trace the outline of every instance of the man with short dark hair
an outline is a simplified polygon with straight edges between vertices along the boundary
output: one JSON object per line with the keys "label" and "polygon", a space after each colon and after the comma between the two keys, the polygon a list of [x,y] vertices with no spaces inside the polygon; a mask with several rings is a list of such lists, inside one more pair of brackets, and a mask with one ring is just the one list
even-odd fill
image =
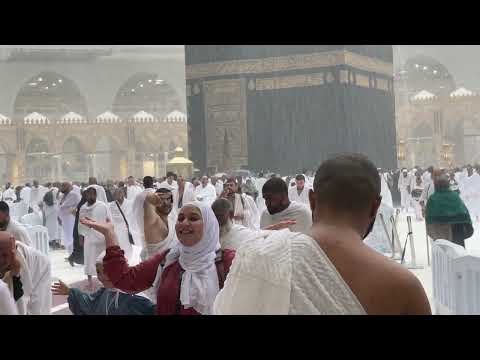
{"label": "man with short dark hair", "polygon": [[242,225],[253,230],[257,230],[259,227],[259,219],[260,215],[256,205],[252,197],[242,192],[239,185],[234,177],[230,177],[223,186],[225,190],[221,193],[220,197],[227,199],[231,204],[234,212],[233,223]]}
{"label": "man with short dark hair", "polygon": [[[142,251],[140,255],[141,259],[145,260],[158,253],[169,249],[176,242],[175,225],[175,219],[171,215],[173,207],[173,198],[172,189],[168,186],[163,186],[156,190],[152,188],[147,188],[135,198],[133,205],[134,229],[137,233],[140,244],[136,244],[142,247]],[[154,296],[150,300],[155,301]]]}
{"label": "man with short dark hair", "polygon": [[308,196],[309,188],[306,184],[306,180],[304,175],[300,174],[298,174],[295,178],[295,184],[296,186],[291,187],[288,189],[288,193],[290,201],[295,201],[301,203],[302,203],[308,206],[309,205]]}
{"label": "man with short dark hair", "polygon": [[280,178],[275,177],[268,180],[264,185],[262,189],[263,197],[265,200],[266,209],[262,213],[260,219],[260,228],[264,229],[269,226],[283,221],[290,220],[295,221],[295,224],[290,225],[289,228],[292,232],[297,232],[308,233],[312,224],[311,212],[306,205],[296,202],[292,202],[289,200],[287,184]]}
{"label": "man with short dark hair", "polygon": [[143,179],[143,185],[144,189],[154,188],[154,182],[153,177],[149,176],[145,176]]}
{"label": "man with short dark hair", "polygon": [[32,241],[30,237],[28,232],[23,225],[10,218],[10,209],[8,204],[4,201],[0,201],[0,231],[7,231],[13,235],[17,241],[24,243],[25,245],[32,246]]}
{"label": "man with short dark hair", "polygon": [[142,261],[158,253],[168,249],[176,242],[175,225],[176,220],[170,216],[173,208],[173,195],[170,187],[163,186],[154,192],[148,193],[145,199],[144,212],[144,239],[143,250],[141,255]]}
{"label": "man with short dark hair", "polygon": [[166,179],[164,181],[156,183],[157,188],[168,186],[169,187],[172,189],[178,189],[178,185],[176,180],[175,177],[176,177],[174,172],[169,171],[166,175]]}
{"label": "man with short dark hair", "polygon": [[376,168],[366,157],[359,155],[342,155],[326,161],[318,168],[309,198],[313,216],[313,224],[310,235],[278,231],[274,232],[266,239],[245,243],[237,253],[227,281],[215,300],[214,314],[362,314],[431,315],[431,310],[424,290],[418,279],[404,267],[369,248],[363,241],[371,229],[381,202],[379,173]]}
{"label": "man with short dark hair", "polygon": [[234,223],[234,209],[231,202],[225,198],[218,198],[212,205],[212,209],[219,223],[219,235],[220,245],[222,249],[236,250],[244,243],[256,239],[264,238],[270,234],[271,230],[278,230],[287,228],[293,222],[287,221],[272,225],[263,230],[253,230],[242,225]]}
{"label": "man with short dark hair", "polygon": [[174,204],[178,204],[179,194],[179,185],[176,179],[176,176],[174,172],[170,171],[165,175],[167,175],[166,180],[160,183],[157,183],[157,189],[163,188],[167,188],[171,190],[173,197],[173,203],[174,205],[171,210],[170,215],[171,218],[176,220],[178,210],[176,205]]}

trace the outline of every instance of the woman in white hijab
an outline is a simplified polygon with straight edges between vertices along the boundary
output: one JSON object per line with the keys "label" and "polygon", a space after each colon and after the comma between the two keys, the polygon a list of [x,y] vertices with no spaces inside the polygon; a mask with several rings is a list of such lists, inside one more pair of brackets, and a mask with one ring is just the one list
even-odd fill
{"label": "woman in white hijab", "polygon": [[233,260],[234,252],[226,253],[218,257],[219,243],[219,227],[218,222],[211,208],[200,202],[194,202],[184,205],[180,210],[176,225],[176,231],[179,242],[174,248],[158,254],[134,267],[129,267],[123,253],[118,244],[111,224],[100,224],[89,219],[81,219],[82,224],[89,226],[105,235],[106,243],[106,255],[103,260],[105,272],[116,288],[129,293],[136,293],[144,291],[152,287],[156,290],[157,298],[157,315],[208,315],[213,313],[213,303]]}

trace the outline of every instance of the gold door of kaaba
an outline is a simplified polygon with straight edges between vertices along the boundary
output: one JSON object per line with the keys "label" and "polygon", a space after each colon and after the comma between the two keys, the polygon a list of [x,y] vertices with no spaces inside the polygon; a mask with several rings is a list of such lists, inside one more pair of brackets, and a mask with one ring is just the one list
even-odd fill
{"label": "gold door of kaaba", "polygon": [[[226,80],[220,80],[206,81],[203,83],[205,98],[204,102],[205,106],[207,154],[207,166],[210,168],[216,168],[219,170],[228,170],[223,167],[230,167],[233,169],[237,169],[248,164],[247,114],[246,113],[246,84],[245,79],[230,79]],[[230,159],[224,159],[227,155]]]}

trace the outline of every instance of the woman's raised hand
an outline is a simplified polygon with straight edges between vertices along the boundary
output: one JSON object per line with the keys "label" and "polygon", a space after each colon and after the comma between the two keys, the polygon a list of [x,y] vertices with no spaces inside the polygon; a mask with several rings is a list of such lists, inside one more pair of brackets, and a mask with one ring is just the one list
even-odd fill
{"label": "woman's raised hand", "polygon": [[105,236],[110,234],[114,232],[114,227],[110,220],[108,218],[106,223],[101,223],[87,217],[86,217],[79,220],[81,224],[82,224],[99,232]]}

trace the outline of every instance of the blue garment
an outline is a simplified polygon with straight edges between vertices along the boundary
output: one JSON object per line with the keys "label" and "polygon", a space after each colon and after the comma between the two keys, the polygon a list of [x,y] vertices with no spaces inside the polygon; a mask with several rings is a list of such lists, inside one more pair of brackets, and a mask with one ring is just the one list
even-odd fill
{"label": "blue garment", "polygon": [[76,288],[71,288],[68,298],[69,308],[74,315],[155,315],[155,305],[148,299],[141,296],[123,293],[115,289],[102,288],[91,294],[86,293]]}

